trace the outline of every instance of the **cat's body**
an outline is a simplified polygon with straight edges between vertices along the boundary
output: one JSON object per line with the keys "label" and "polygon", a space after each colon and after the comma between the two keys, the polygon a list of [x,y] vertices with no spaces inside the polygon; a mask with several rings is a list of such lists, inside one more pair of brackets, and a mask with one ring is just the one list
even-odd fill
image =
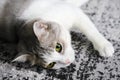
{"label": "cat's body", "polygon": [[[72,49],[71,42],[70,34],[69,32],[72,27],[75,26],[80,29],[80,31],[84,33],[93,44],[95,49],[99,51],[100,55],[105,56],[111,56],[114,52],[113,46],[98,32],[94,25],[90,20],[83,12],[79,7],[80,6],[88,0],[61,0],[3,0],[5,1],[0,1],[0,38],[11,41],[13,42],[17,40],[19,44],[19,47],[18,51],[23,55],[21,55],[14,60],[15,61],[24,61],[29,60],[34,64],[40,64],[46,68],[48,64],[52,65],[49,63],[55,62],[53,69],[55,69],[69,65],[70,63],[74,61],[74,50]],[[57,48],[56,46],[57,43]],[[59,49],[61,48],[62,50]]]}

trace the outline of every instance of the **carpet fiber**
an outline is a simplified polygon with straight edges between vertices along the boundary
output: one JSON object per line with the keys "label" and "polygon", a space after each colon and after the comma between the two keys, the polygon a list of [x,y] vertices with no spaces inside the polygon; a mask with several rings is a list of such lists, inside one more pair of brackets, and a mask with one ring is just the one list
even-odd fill
{"label": "carpet fiber", "polygon": [[15,47],[17,47],[13,44],[7,43],[0,41],[0,80],[120,80],[120,0],[90,0],[87,4],[83,5],[82,8],[84,11],[90,18],[95,24],[100,32],[114,45],[115,51],[114,56],[109,58],[106,58],[100,57],[98,52],[94,50],[94,49],[91,42],[81,33],[76,32],[72,31],[71,33],[72,37],[72,43],[75,50],[76,58],[74,63],[73,63],[69,66],[63,69],[55,70],[47,70],[42,68],[38,66],[30,66],[29,63],[11,63],[10,61],[15,57],[16,53]]}

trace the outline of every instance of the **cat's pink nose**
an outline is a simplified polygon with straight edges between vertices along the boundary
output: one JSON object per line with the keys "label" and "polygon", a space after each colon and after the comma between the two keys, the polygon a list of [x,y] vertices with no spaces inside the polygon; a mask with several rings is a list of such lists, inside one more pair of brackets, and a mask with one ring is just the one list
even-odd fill
{"label": "cat's pink nose", "polygon": [[71,63],[69,59],[68,58],[65,62],[65,64],[70,64]]}

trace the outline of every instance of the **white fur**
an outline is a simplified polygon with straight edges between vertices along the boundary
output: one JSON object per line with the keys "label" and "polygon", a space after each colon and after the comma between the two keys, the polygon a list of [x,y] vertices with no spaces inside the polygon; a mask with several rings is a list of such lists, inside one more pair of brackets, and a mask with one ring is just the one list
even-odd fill
{"label": "white fur", "polygon": [[89,1],[90,0],[63,0],[66,1],[68,3],[72,4],[78,7],[79,7],[85,3]]}
{"label": "white fur", "polygon": [[[95,26],[91,21],[83,12],[78,6],[78,5],[80,6],[88,0],[35,0],[23,13],[20,17],[22,19],[28,20],[32,20],[38,18],[48,21],[52,21],[57,23],[62,26],[61,27],[62,32],[60,38],[65,42],[67,46],[64,54],[60,54],[54,51],[54,55],[52,52],[52,55],[46,55],[45,57],[48,62],[49,63],[55,61],[61,62],[53,67],[56,69],[57,68],[63,67],[67,65],[69,64],[59,64],[61,63],[65,63],[65,60],[68,58],[72,63],[74,60],[74,52],[71,45],[71,40],[69,32],[68,32],[72,26],[75,26],[79,28],[81,32],[83,32],[93,44],[95,49],[98,50],[101,56],[105,56],[108,57],[113,55],[114,51],[114,49],[111,43],[102,36],[95,27]],[[52,57],[49,57],[50,56]]]}

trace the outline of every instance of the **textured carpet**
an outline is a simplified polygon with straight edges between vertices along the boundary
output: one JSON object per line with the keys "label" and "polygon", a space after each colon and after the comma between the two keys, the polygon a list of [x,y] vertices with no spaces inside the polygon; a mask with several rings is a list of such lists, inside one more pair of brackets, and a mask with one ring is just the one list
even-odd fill
{"label": "textured carpet", "polygon": [[82,8],[85,12],[95,24],[100,32],[111,42],[113,43],[115,50],[114,56],[109,58],[106,58],[100,57],[97,51],[95,51],[91,43],[83,34],[76,32],[71,32],[72,36],[72,43],[76,53],[76,57],[75,62],[68,67],[64,68],[65,69],[53,70],[46,70],[38,66],[30,66],[29,63],[10,63],[10,62],[15,56],[16,52],[15,47],[17,47],[13,44],[7,43],[0,41],[0,80],[120,80],[120,0],[90,0],[87,4],[83,5]]}

